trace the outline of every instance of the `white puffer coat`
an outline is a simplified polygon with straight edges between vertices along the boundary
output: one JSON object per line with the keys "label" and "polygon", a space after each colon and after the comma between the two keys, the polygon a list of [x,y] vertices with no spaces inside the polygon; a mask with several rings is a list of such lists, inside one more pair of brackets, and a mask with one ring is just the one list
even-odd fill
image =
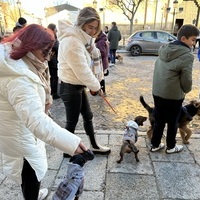
{"label": "white puffer coat", "polygon": [[0,44],[0,153],[1,151],[0,163],[2,172],[16,182],[21,184],[21,173],[23,165],[23,159],[25,158],[30,164],[35,171],[39,182],[44,176],[47,169],[47,159],[46,157],[45,142],[71,155],[73,155],[80,142],[80,138],[57,125],[51,118],[46,115],[44,111],[45,107],[45,91],[43,85],[38,76],[31,71],[22,59],[15,61],[9,58],[10,45]]}

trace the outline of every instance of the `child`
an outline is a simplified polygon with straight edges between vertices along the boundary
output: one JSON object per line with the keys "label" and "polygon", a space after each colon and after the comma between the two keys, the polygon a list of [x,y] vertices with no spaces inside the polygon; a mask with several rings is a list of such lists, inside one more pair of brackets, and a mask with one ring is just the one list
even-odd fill
{"label": "child", "polygon": [[199,30],[195,26],[191,25],[183,25],[178,32],[177,37],[178,40],[162,46],[159,50],[159,56],[156,61],[154,70],[153,79],[153,88],[152,88],[155,107],[155,123],[153,131],[153,135],[151,141],[151,147],[150,151],[154,152],[164,148],[165,146],[161,141],[165,125],[167,122],[166,153],[175,153],[179,152],[183,150],[183,145],[176,145],[176,137],[178,125],[178,120],[181,110],[182,104],[185,98],[185,94],[191,91],[192,87],[192,70],[194,58],[193,54],[191,53],[191,49],[195,43],[196,39],[199,34]]}
{"label": "child", "polygon": [[85,163],[89,160],[93,160],[94,158],[94,154],[89,150],[88,150],[83,153],[79,154],[78,154],[70,158],[68,167],[67,172],[67,176],[59,185],[56,191],[53,196],[52,200],[71,200],[75,198],[75,200],[78,200],[83,191],[84,181],[84,174],[83,167]]}

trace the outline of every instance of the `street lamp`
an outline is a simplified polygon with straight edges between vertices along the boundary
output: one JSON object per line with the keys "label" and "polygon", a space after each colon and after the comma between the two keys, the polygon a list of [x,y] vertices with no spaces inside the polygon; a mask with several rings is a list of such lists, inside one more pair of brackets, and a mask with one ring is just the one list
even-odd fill
{"label": "street lamp", "polygon": [[19,16],[21,17],[21,1],[19,0],[16,2],[19,12]]}
{"label": "street lamp", "polygon": [[1,10],[0,15],[0,31],[2,37],[4,34],[2,24],[3,20],[2,11],[2,5],[0,3],[0,12]]}
{"label": "street lamp", "polygon": [[93,2],[93,8],[96,9],[97,7],[97,1],[95,0]]}
{"label": "street lamp", "polygon": [[99,11],[103,13],[103,27],[105,27],[105,8],[99,8]]}
{"label": "street lamp", "polygon": [[[176,33],[175,32],[175,18],[176,14],[183,12],[183,7],[179,7],[179,9],[178,7],[178,0],[174,0],[173,3],[173,12],[170,14],[173,14],[172,26],[171,31],[172,29],[172,34]],[[167,8],[167,12],[170,13],[171,8],[169,8],[171,7]],[[177,7],[178,9],[178,10],[177,11]]]}
{"label": "street lamp", "polygon": [[48,10],[45,6],[44,10],[46,22],[47,25],[48,22],[47,18],[48,14]]}

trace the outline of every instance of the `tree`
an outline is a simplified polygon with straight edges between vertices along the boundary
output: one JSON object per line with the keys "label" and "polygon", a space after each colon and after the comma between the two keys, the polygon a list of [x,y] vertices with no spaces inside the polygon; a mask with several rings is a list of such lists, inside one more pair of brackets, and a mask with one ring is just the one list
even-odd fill
{"label": "tree", "polygon": [[130,22],[130,28],[129,30],[131,36],[133,29],[133,23],[134,17],[136,13],[141,2],[145,1],[143,0],[109,0],[109,4],[111,5],[115,5],[120,9],[121,9],[123,13],[127,18]]}

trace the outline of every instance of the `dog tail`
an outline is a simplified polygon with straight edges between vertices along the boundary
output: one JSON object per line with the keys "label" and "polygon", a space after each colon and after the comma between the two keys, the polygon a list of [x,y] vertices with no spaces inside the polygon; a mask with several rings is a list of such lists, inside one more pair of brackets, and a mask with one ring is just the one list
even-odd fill
{"label": "dog tail", "polygon": [[150,113],[154,112],[153,111],[153,108],[148,105],[145,101],[142,95],[140,97],[140,101],[144,108]]}

